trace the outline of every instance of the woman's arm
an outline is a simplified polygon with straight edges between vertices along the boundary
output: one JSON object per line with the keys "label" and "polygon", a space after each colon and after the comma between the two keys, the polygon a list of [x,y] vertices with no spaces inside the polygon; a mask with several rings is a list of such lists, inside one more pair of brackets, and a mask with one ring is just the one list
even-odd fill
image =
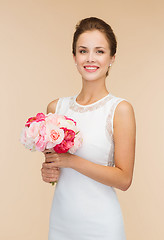
{"label": "woman's arm", "polygon": [[123,102],[119,103],[115,111],[114,120],[114,133],[115,151],[114,155],[115,167],[119,169],[123,172],[127,182],[127,188],[131,185],[133,174],[135,155],[136,133],[136,127],[135,116],[133,108],[131,104],[125,101],[121,101]]}
{"label": "woman's arm", "polygon": [[114,154],[115,167],[103,166],[86,161],[82,161],[84,160],[79,158],[77,162],[75,158],[71,163],[72,168],[104,184],[118,188],[124,191],[128,189],[131,184],[132,180],[134,164],[135,154],[135,148],[136,128],[134,112],[132,105],[125,101],[123,101],[118,104],[115,111],[113,123],[114,130],[113,134],[114,140],[115,145]]}
{"label": "woman's arm", "polygon": [[72,154],[66,153],[61,154],[53,153],[46,155],[46,163],[42,164],[48,167],[68,167],[73,169],[97,181],[110,186],[126,191],[130,187],[132,180],[134,164],[135,154],[135,145],[136,129],[135,118],[133,108],[131,104],[125,101],[119,103],[115,111],[113,123],[114,129],[113,137],[114,137],[115,148],[114,159],[115,163],[115,167],[105,166],[100,165],[96,164],[78,156]]}

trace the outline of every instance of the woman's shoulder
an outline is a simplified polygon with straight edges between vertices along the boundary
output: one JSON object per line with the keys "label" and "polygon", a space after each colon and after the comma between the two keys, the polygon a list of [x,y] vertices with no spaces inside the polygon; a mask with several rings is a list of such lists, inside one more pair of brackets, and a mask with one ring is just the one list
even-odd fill
{"label": "woman's shoulder", "polygon": [[112,97],[111,101],[113,105],[114,103],[115,107],[116,105],[117,111],[126,111],[131,108],[132,110],[133,108],[133,107],[129,100],[128,100],[125,98],[118,96],[117,96],[113,94],[111,94]]}
{"label": "woman's shoulder", "polygon": [[128,100],[121,98],[120,97],[120,101],[117,102],[115,111],[114,116],[114,126],[122,125],[122,128],[125,128],[126,124],[127,125],[132,128],[134,127],[135,123],[135,113],[134,109],[132,105]]}
{"label": "woman's shoulder", "polygon": [[50,102],[47,106],[47,114],[50,113],[55,113],[57,104],[59,99],[59,98],[56,99]]}
{"label": "woman's shoulder", "polygon": [[47,114],[51,112],[51,113],[55,113],[57,106],[58,102],[60,101],[59,105],[60,104],[64,101],[64,103],[65,103],[69,102],[70,98],[74,97],[72,96],[66,96],[64,97],[60,97],[50,102],[47,107]]}
{"label": "woman's shoulder", "polygon": [[118,122],[123,122],[123,120],[128,121],[129,119],[129,121],[133,119],[134,121],[135,115],[134,109],[130,101],[125,98],[119,96],[113,95],[111,96],[113,96],[112,100],[113,112],[113,117],[114,125],[117,125]]}
{"label": "woman's shoulder", "polygon": [[120,102],[119,100],[115,111],[115,115],[124,114],[135,112],[134,111],[132,104],[127,100],[122,98],[121,97]]}
{"label": "woman's shoulder", "polygon": [[115,115],[126,114],[129,112],[132,112],[130,113],[134,112],[133,106],[132,105],[129,100],[128,100],[125,98],[113,95],[113,100],[116,106],[114,107],[116,107],[115,111]]}

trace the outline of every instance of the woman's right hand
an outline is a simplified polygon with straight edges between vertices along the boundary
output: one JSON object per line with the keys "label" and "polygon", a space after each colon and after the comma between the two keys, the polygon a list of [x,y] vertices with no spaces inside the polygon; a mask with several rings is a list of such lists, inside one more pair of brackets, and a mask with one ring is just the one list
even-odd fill
{"label": "woman's right hand", "polygon": [[[50,163],[44,162],[42,165],[41,172],[43,181],[48,182],[46,183],[51,183],[57,181],[58,181],[60,174],[60,168],[54,167],[52,167]],[[54,151],[52,150],[46,150],[42,152],[45,154],[47,154]]]}

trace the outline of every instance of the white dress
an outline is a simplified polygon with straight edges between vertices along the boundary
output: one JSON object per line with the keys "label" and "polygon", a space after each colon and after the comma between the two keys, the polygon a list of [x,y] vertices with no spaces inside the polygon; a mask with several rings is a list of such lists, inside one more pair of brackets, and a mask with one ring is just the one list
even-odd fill
{"label": "white dress", "polygon": [[[59,179],[55,189],[50,215],[49,232],[49,240],[125,240],[126,238],[122,213],[118,199],[114,188],[101,183],[86,176],[71,168],[61,168],[61,171]],[[56,113],[72,118],[76,121],[83,138],[82,146],[77,150],[75,154],[94,163],[102,165],[115,167],[114,162],[113,120],[114,112],[118,104],[125,99],[114,96],[110,93],[108,95],[94,103],[87,105],[81,105],[76,102],[77,95],[69,97],[65,97],[59,98],[56,109]]]}

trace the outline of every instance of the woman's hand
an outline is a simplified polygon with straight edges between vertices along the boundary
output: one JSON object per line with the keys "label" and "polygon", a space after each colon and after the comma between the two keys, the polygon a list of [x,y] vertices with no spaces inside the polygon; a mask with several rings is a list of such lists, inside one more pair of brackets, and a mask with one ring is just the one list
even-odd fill
{"label": "woman's hand", "polygon": [[52,150],[47,150],[43,151],[45,152],[45,161],[44,166],[46,166],[48,168],[56,168],[54,167],[61,168],[69,168],[70,166],[70,162],[72,158],[74,155],[67,152],[65,153],[56,153],[54,150],[50,149]]}
{"label": "woman's hand", "polygon": [[43,151],[44,155],[45,153],[45,161],[42,165],[41,173],[42,171],[42,177],[43,181],[48,182],[48,183],[57,181],[60,175],[60,168],[65,168],[70,167],[70,160],[73,155],[69,153],[56,153],[53,149]]}
{"label": "woman's hand", "polygon": [[47,182],[48,183],[53,183],[57,181],[58,181],[60,174],[60,169],[58,168],[50,168],[44,165],[44,163],[43,163],[41,171],[42,173],[42,177],[43,181]]}
{"label": "woman's hand", "polygon": [[48,166],[47,164],[45,165],[46,160],[46,156],[49,154],[54,152],[54,150],[52,149],[49,150],[47,150],[43,151],[43,152],[45,156],[45,161],[42,165],[41,172],[43,181],[44,181],[48,183],[53,183],[57,181],[58,181],[60,174],[60,169],[57,167],[55,167],[51,166],[50,162]]}

